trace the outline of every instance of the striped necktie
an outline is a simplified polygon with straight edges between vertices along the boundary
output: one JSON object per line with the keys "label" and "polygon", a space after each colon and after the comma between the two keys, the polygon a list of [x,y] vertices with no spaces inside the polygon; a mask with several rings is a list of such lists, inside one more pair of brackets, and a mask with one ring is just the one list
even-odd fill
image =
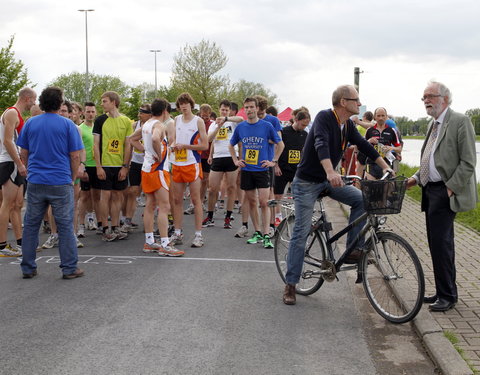
{"label": "striped necktie", "polygon": [[426,186],[428,182],[429,170],[429,164],[430,156],[438,134],[438,126],[440,123],[436,120],[432,125],[432,130],[428,139],[421,159],[420,172],[420,182],[422,186]]}

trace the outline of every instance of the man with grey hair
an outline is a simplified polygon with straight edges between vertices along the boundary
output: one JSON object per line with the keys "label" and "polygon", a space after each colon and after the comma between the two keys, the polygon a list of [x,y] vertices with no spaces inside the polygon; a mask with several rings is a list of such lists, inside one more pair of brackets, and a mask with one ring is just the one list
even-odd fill
{"label": "man with grey hair", "polygon": [[478,199],[476,188],[475,168],[476,164],[475,133],[470,119],[466,116],[450,109],[452,98],[450,91],[444,84],[432,81],[428,84],[421,99],[424,103],[427,114],[433,117],[427,133],[425,141],[422,147],[420,168],[413,177],[409,178],[407,182],[408,188],[418,184],[422,187],[422,197],[421,208],[426,214],[427,237],[433,265],[436,291],[435,295],[424,297],[424,303],[430,303],[429,308],[433,311],[447,311],[455,305],[458,299],[456,280],[454,240],[454,220],[456,212],[467,211],[475,208]]}
{"label": "man with grey hair", "polygon": [[[333,109],[324,110],[318,113],[314,121],[312,128],[307,137],[301,158],[292,185],[295,207],[295,221],[287,258],[286,284],[282,301],[289,306],[296,303],[295,286],[299,281],[303,265],[305,246],[311,225],[314,204],[320,193],[327,191],[330,197],[351,207],[350,222],[352,222],[364,213],[362,194],[360,190],[350,185],[345,186],[341,176],[336,169],[348,144],[357,145],[360,151],[376,162],[385,174],[388,171],[393,172],[385,161],[365,138],[361,136],[350,117],[359,113],[360,102],[357,90],[353,86],[345,85],[339,87],[333,92],[332,99]],[[347,238],[347,248],[354,242],[363,225],[358,225],[349,232]],[[361,256],[361,251],[357,249],[344,261],[348,263],[357,263]],[[358,246],[363,245],[361,240]]]}

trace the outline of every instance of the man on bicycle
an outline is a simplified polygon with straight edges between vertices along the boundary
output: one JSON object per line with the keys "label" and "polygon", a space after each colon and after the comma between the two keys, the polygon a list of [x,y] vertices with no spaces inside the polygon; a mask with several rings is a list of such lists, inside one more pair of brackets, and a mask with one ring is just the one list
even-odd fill
{"label": "man on bicycle", "polygon": [[[361,191],[350,185],[345,187],[341,175],[334,169],[339,163],[346,148],[349,143],[357,146],[359,150],[376,163],[385,173],[392,170],[371,144],[362,137],[350,117],[359,113],[360,102],[357,90],[352,85],[339,86],[332,94],[332,101],[333,109],[324,110],[318,113],[308,135],[292,186],[295,205],[295,222],[288,253],[286,283],[283,299],[284,304],[292,305],[296,303],[295,286],[300,278],[304,257],[305,244],[310,230],[314,204],[320,193],[327,189],[330,197],[351,207],[350,222],[361,216],[364,212],[362,195]],[[347,238],[347,247],[355,240],[363,225],[358,225],[349,232]],[[356,264],[360,258],[362,251],[356,250],[346,259],[345,263]]]}

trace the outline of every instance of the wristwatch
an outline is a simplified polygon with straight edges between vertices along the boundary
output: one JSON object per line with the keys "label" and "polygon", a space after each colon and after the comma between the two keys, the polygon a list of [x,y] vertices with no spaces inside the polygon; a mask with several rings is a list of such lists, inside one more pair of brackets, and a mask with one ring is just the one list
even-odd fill
{"label": "wristwatch", "polygon": [[129,168],[129,165],[127,164],[122,164],[122,167],[127,168]]}
{"label": "wristwatch", "polygon": [[278,160],[272,160],[273,163],[278,164]]}
{"label": "wristwatch", "polygon": [[228,116],[225,116],[225,122],[229,121],[228,120]]}

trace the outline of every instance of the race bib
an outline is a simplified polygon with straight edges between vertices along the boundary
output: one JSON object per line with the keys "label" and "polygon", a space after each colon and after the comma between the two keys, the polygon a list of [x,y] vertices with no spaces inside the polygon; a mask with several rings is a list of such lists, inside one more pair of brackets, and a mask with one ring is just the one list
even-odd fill
{"label": "race bib", "polygon": [[379,153],[382,158],[385,157],[385,154],[382,149],[382,145],[381,144],[378,144],[374,145],[375,150]]}
{"label": "race bib", "polygon": [[246,149],[245,152],[245,163],[247,164],[256,165],[258,164],[259,154],[259,150],[250,149]]}
{"label": "race bib", "polygon": [[223,127],[219,128],[216,138],[218,140],[225,140],[227,139],[227,135],[228,131],[227,128]]}
{"label": "race bib", "polygon": [[300,150],[289,150],[288,155],[288,163],[291,164],[298,164],[300,161],[300,157],[301,155]]}
{"label": "race bib", "polygon": [[107,152],[111,154],[120,155],[123,151],[123,142],[118,139],[109,139],[108,143]]}
{"label": "race bib", "polygon": [[[134,147],[134,152],[138,154],[142,154],[145,152],[135,149]],[[143,139],[141,139],[140,142],[143,146]]]}
{"label": "race bib", "polygon": [[187,149],[184,149],[180,150],[176,150],[175,153],[175,161],[178,162],[186,162],[187,160]]}

